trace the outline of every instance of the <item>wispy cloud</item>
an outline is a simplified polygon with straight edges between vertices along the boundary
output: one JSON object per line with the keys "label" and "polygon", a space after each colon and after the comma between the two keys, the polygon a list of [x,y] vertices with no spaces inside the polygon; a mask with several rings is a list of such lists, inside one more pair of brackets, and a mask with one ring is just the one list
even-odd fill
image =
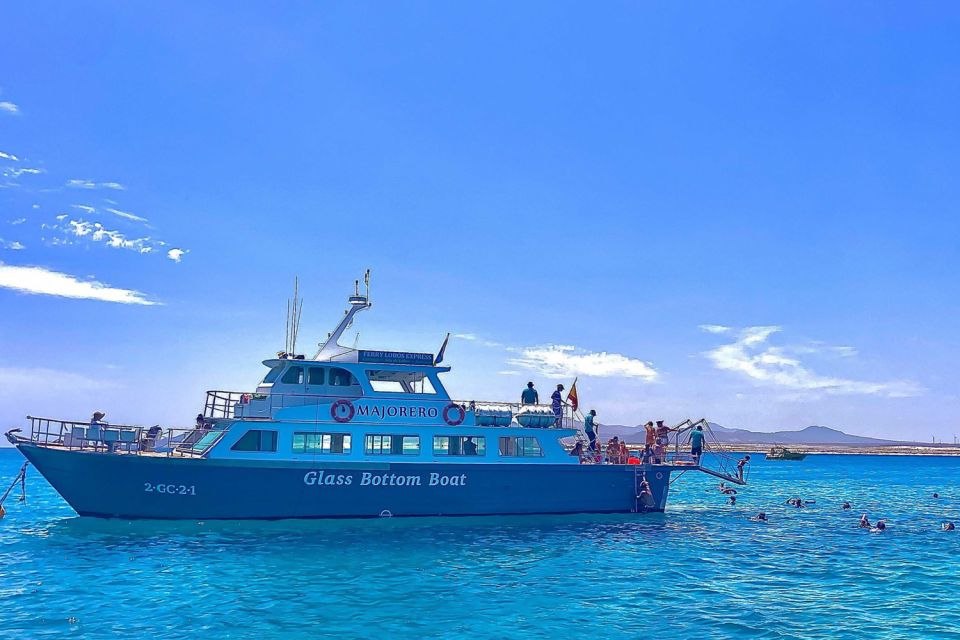
{"label": "wispy cloud", "polygon": [[129,239],[121,232],[107,229],[99,222],[88,222],[81,220],[68,220],[64,231],[79,238],[89,237],[93,242],[101,242],[111,247],[132,250],[142,254],[152,253],[154,250],[150,237]]}
{"label": "wispy cloud", "polygon": [[9,223],[12,225],[19,225],[24,224],[27,220],[28,219],[22,217],[13,220]]}
{"label": "wispy cloud", "polygon": [[46,172],[42,169],[36,168],[26,168],[4,167],[0,172],[3,176],[8,177],[17,178],[24,174],[29,175],[38,175]]}
{"label": "wispy cloud", "polygon": [[82,281],[71,275],[46,269],[42,267],[30,267],[7,265],[0,262],[0,287],[28,294],[47,295],[77,299],[87,299],[124,304],[151,305],[160,304],[146,298],[144,294],[134,290],[113,287],[94,280]]}
{"label": "wispy cloud", "polygon": [[769,344],[769,338],[783,329],[778,326],[753,326],[738,331],[733,342],[722,345],[704,354],[719,369],[732,372],[760,383],[791,390],[838,395],[876,395],[890,397],[906,397],[918,395],[925,390],[912,381],[871,382],[816,374],[797,357],[804,354],[829,352],[846,357],[856,353],[851,347],[828,347],[819,342],[808,345],[779,347]]}
{"label": "wispy cloud", "polygon": [[19,113],[19,107],[15,103],[7,101],[0,101],[0,112],[4,112],[9,114],[13,114],[15,115]]}
{"label": "wispy cloud", "polygon": [[651,363],[616,353],[586,351],[570,345],[546,345],[534,347],[525,347],[518,350],[519,356],[506,361],[508,364],[537,372],[549,378],[566,378],[578,376],[637,378],[646,381],[654,381],[659,375]]}
{"label": "wispy cloud", "polygon": [[709,333],[718,334],[728,333],[732,328],[722,325],[712,324],[705,324],[703,325],[699,325],[700,329]]}
{"label": "wispy cloud", "polygon": [[23,244],[18,241],[7,241],[1,238],[0,239],[0,248],[11,250],[22,250],[26,248]]}
{"label": "wispy cloud", "polygon": [[178,248],[174,248],[167,251],[167,257],[171,260],[177,263],[180,263],[184,254],[189,252]]}
{"label": "wispy cloud", "polygon": [[71,207],[83,211],[88,214],[92,214],[96,212],[96,208],[88,205],[72,204]]}
{"label": "wispy cloud", "polygon": [[93,190],[100,189],[125,190],[125,186],[116,182],[97,182],[85,179],[69,179],[66,184],[67,187]]}
{"label": "wispy cloud", "polygon": [[19,159],[16,155],[9,153],[1,151],[0,152],[0,159],[4,159],[12,161],[19,161]]}
{"label": "wispy cloud", "polygon": [[127,212],[112,208],[108,207],[105,207],[104,210],[114,215],[130,220],[143,223],[149,222],[146,218]]}

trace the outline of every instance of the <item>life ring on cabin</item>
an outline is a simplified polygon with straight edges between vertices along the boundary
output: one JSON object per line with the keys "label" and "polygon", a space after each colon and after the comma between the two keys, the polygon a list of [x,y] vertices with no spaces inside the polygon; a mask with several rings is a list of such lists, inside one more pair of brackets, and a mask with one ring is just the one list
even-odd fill
{"label": "life ring on cabin", "polygon": [[661,472],[657,472],[656,475],[656,479],[661,480],[663,479],[663,475]]}
{"label": "life ring on cabin", "polygon": [[346,423],[351,421],[355,415],[355,408],[352,402],[347,399],[340,399],[331,404],[330,411],[331,416],[337,423]]}
{"label": "life ring on cabin", "polygon": [[[442,416],[444,421],[451,426],[458,426],[464,421],[466,412],[463,407],[454,403],[450,403],[443,409]],[[457,413],[457,418],[451,418],[451,412],[455,410]]]}

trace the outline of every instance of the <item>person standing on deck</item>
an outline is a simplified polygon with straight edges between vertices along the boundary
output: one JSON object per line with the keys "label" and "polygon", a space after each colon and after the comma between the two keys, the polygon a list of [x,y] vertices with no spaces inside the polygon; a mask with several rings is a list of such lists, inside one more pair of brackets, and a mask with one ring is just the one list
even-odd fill
{"label": "person standing on deck", "polygon": [[600,424],[595,421],[596,415],[596,410],[591,409],[584,419],[584,430],[588,437],[589,441],[589,449],[599,453],[599,449],[597,443],[597,431]]}
{"label": "person standing on deck", "polygon": [[669,443],[669,434],[670,428],[666,426],[662,420],[658,420],[655,432],[656,438],[656,455],[660,463],[665,462],[666,458],[667,447]]}
{"label": "person standing on deck", "polygon": [[704,433],[701,425],[698,425],[694,431],[690,434],[691,453],[694,458],[695,463],[699,465],[703,449],[704,437]]}
{"label": "person standing on deck", "polygon": [[562,384],[558,384],[556,389],[551,396],[552,404],[552,409],[555,416],[555,427],[559,428],[562,427],[563,411],[562,391],[564,390],[564,386]]}
{"label": "person standing on deck", "polygon": [[742,481],[744,477],[744,472],[746,464],[748,464],[750,460],[750,455],[746,455],[738,462],[737,467],[738,478]]}
{"label": "person standing on deck", "polygon": [[539,403],[539,397],[538,393],[534,387],[534,383],[531,381],[527,383],[527,388],[522,391],[521,398],[521,403],[524,405],[535,405]]}

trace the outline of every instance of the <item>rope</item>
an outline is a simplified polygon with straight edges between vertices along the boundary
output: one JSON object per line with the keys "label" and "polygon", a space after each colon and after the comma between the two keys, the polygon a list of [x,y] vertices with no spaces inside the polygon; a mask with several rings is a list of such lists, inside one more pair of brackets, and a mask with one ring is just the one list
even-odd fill
{"label": "rope", "polygon": [[25,478],[27,468],[30,462],[24,462],[24,463],[17,475],[13,481],[0,498],[0,517],[2,517],[2,506],[16,485],[19,483],[21,490],[21,495],[18,501],[19,502],[25,503],[26,499]]}

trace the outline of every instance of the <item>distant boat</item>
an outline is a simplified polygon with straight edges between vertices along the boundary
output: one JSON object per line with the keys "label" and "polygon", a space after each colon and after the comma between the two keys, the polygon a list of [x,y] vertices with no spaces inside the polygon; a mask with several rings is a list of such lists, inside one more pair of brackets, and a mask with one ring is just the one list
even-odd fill
{"label": "distant boat", "polygon": [[766,455],[766,459],[771,460],[782,460],[799,461],[804,460],[807,454],[799,453],[790,450],[785,447],[779,446],[774,446]]}

